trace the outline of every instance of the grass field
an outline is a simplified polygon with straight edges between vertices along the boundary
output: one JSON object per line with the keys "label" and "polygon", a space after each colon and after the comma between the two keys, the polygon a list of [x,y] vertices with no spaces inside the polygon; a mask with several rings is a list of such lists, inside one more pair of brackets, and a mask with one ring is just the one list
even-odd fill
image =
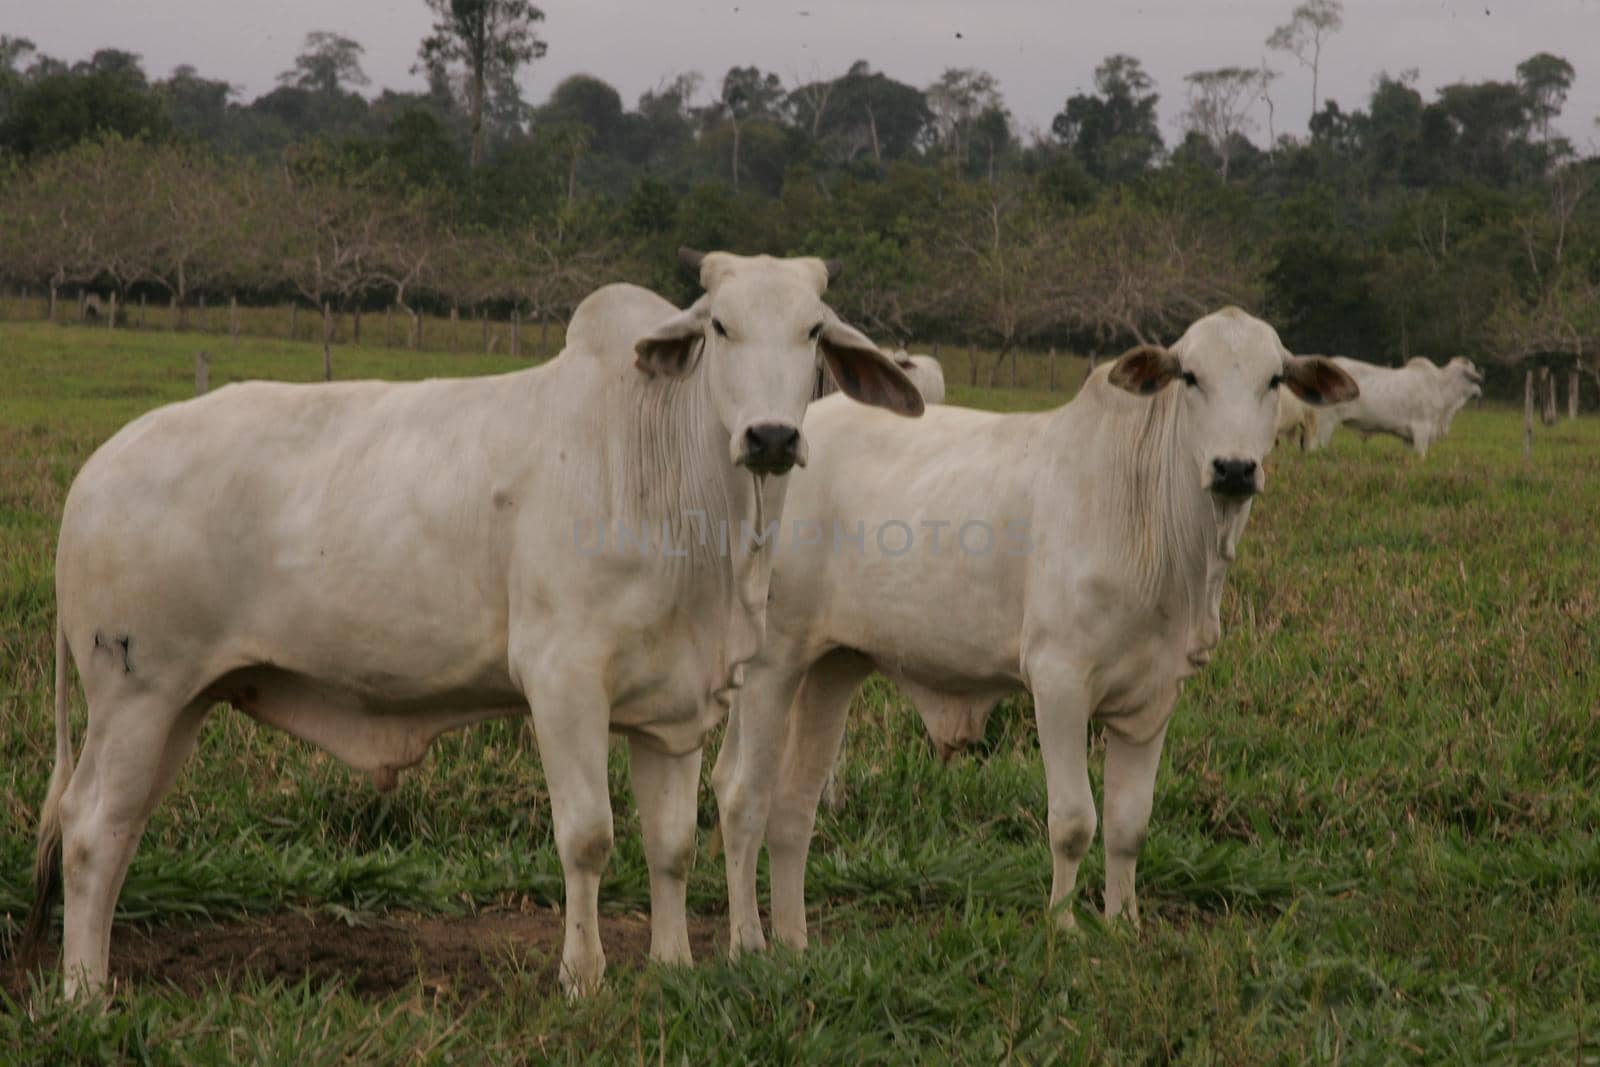
{"label": "grass field", "polygon": [[[1043,775],[1026,699],[1005,703],[976,751],[943,766],[890,686],[869,683],[852,717],[844,808],[822,816],[810,868],[813,950],[726,962],[722,863],[702,847],[689,889],[699,963],[689,970],[640,962],[648,882],[621,749],[613,753],[618,842],[601,895],[612,967],[601,995],[570,1005],[554,989],[561,880],[532,732],[506,721],[448,737],[388,796],[318,752],[225,710],[209,719],[198,754],[151,824],[121,897],[112,966],[124,979],[107,1014],[74,1013],[47,989],[1,971],[0,1062],[788,1062],[1443,1063],[1600,1061],[1600,420],[1565,423],[1538,436],[1532,461],[1522,460],[1520,412],[1467,410],[1421,465],[1396,442],[1340,436],[1325,454],[1276,453],[1224,601],[1225,638],[1210,669],[1186,690],[1171,730],[1140,870],[1142,929],[1093,921],[1103,871],[1097,844],[1080,876],[1082,929],[1059,935],[1043,914],[1049,882]],[[54,532],[68,483],[93,448],[139,411],[192,393],[193,336],[10,324],[0,328],[0,938],[13,937],[28,898],[34,816],[49,772]],[[509,370],[510,358],[364,349],[336,353],[338,376],[414,377]],[[249,341],[215,357],[211,379],[320,377],[321,351],[304,343]],[[953,402],[1032,408],[1061,399],[1044,393],[953,389]],[[716,818],[709,787],[699,801],[703,844]]]}

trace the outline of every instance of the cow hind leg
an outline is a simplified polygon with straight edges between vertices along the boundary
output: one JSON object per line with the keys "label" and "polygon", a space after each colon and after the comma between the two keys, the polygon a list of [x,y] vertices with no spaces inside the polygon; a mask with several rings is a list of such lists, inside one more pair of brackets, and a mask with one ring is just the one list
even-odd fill
{"label": "cow hind leg", "polygon": [[[730,924],[730,955],[762,951],[766,948],[757,901],[757,860],[773,795],[773,783],[781,757],[784,731],[791,700],[799,681],[799,669],[781,665],[753,664],[746,668],[746,684],[739,690],[713,774],[724,852]],[[783,658],[771,647],[763,657]]]}
{"label": "cow hind leg", "polygon": [[773,934],[781,942],[795,949],[805,949],[808,937],[805,910],[805,868],[822,790],[839,752],[852,694],[872,670],[870,662],[855,652],[838,651],[817,662],[807,674],[796,696],[791,710],[778,787],[768,822],[767,836],[771,868]]}
{"label": "cow hind leg", "polygon": [[630,768],[642,829],[651,888],[651,958],[664,963],[689,964],[692,960],[687,928],[686,887],[696,843],[696,803],[702,749],[678,756],[661,752],[636,737],[630,740]]}
{"label": "cow hind leg", "polygon": [[129,866],[151,813],[171,786],[193,747],[210,703],[204,699],[177,706],[162,696],[151,694],[121,700],[110,707],[91,701],[88,727],[81,756],[61,801],[64,902],[63,939],[63,984],[68,997],[105,988],[108,976],[110,937],[115,906]]}

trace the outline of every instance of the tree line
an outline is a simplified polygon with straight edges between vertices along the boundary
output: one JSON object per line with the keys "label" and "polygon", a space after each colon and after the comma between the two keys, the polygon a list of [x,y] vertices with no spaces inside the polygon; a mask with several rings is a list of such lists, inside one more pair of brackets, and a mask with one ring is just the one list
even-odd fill
{"label": "tree line", "polygon": [[[686,299],[690,284],[671,268],[676,245],[837,256],[849,267],[834,297],[842,312],[890,341],[976,340],[1000,352],[1041,342],[1106,352],[1135,339],[1167,339],[1198,313],[1230,301],[1267,315],[1295,351],[1341,353],[1393,364],[1415,356],[1600,369],[1600,166],[1554,130],[1576,71],[1565,58],[1536,54],[1498,80],[1445,86],[1427,100],[1413,71],[1379,74],[1360,108],[1318,96],[1319,71],[1338,54],[1338,0],[1306,0],[1241,52],[1261,59],[1185,77],[1180,141],[1162,138],[1158,87],[1135,56],[1108,55],[1096,67],[1092,90],[1067,96],[1046,132],[1019,131],[993,74],[957,68],[918,88],[860,60],[838,74],[785,82],[774,73],[736,64],[715,84],[692,72],[666,79],[627,109],[613,87],[587,74],[564,79],[541,105],[523,101],[516,75],[546,53],[539,11],[522,0],[427,0],[437,19],[417,52],[425,90],[365,95],[359,42],[314,32],[277,88],[247,103],[188,66],[151,81],[135,55],[108,48],[75,65],[37,54],[27,41],[0,37],[0,268],[16,284],[162,294],[182,308],[202,292],[334,307],[474,308],[561,320],[595,284],[625,278]],[[1272,92],[1284,60],[1311,70],[1313,114],[1304,132],[1277,130]]]}

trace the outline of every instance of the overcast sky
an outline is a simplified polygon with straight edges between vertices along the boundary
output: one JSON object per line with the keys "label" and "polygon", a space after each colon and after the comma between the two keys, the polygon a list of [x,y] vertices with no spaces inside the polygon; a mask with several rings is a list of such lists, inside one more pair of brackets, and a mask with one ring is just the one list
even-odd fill
{"label": "overcast sky", "polygon": [[[1266,51],[1263,41],[1289,15],[1292,0],[578,0],[541,0],[550,54],[521,77],[525,98],[538,103],[565,76],[582,71],[612,83],[631,109],[640,94],[680,71],[699,70],[713,87],[730,66],[756,64],[789,82],[839,74],[858,58],[911,85],[926,86],[946,67],[979,67],[996,75],[1021,130],[1045,129],[1068,95],[1091,89],[1093,67],[1108,53],[1137,55],[1156,80],[1164,136],[1172,143],[1184,97],[1184,74],[1229,65],[1254,66],[1264,55],[1283,75],[1274,88],[1278,130],[1303,133],[1309,110],[1310,76],[1291,56]],[[73,62],[106,45],[138,53],[152,77],[163,77],[180,62],[237,86],[244,102],[273,87],[276,74],[290,67],[308,30],[338,31],[362,43],[372,88],[420,89],[421,79],[409,71],[431,20],[422,0],[159,0],[8,0],[0,31],[31,38],[42,51]],[[1578,71],[1560,128],[1590,154],[1600,147],[1600,0],[1346,0],[1344,29],[1325,45],[1320,91],[1347,108],[1364,106],[1375,74],[1417,68],[1424,93],[1451,82],[1514,78],[1515,64],[1541,50],[1565,56]],[[1265,113],[1254,137],[1265,139]]]}

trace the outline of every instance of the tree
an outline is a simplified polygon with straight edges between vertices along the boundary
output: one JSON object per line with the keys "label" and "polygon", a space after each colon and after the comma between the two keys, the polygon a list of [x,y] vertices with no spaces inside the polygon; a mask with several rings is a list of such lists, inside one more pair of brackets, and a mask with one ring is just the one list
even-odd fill
{"label": "tree", "polygon": [[987,72],[972,68],[948,68],[925,92],[926,103],[932,115],[935,143],[946,152],[959,168],[964,165],[971,147],[971,134],[980,117],[993,112],[1004,114],[1005,109],[996,78]]}
{"label": "tree", "polygon": [[911,155],[933,120],[922,91],[872,70],[868,61],[858,60],[841,77],[824,87],[821,83],[798,87],[789,94],[789,103],[801,128],[810,130],[816,145],[835,160],[847,163],[868,152],[877,165]]}
{"label": "tree", "polygon": [[1575,76],[1574,67],[1564,58],[1541,52],[1522,62],[1516,69],[1518,84],[1528,101],[1530,115],[1541,131],[1541,138],[1546,144],[1550,144],[1550,123],[1561,113]]}
{"label": "tree", "polygon": [[21,282],[43,281],[48,286],[50,317],[54,321],[59,291],[65,285],[92,280],[97,270],[92,243],[91,225],[80,211],[78,182],[83,171],[75,149],[44,156],[6,186],[6,196],[0,199],[0,269]]}
{"label": "tree", "polygon": [[163,138],[170,134],[170,125],[159,100],[150,90],[136,63],[128,67],[128,54],[102,50],[88,63],[71,72],[55,72],[36,78],[16,93],[0,125],[0,144],[25,157],[62,149],[83,141],[114,134],[127,138]]}
{"label": "tree", "polygon": [[1101,181],[1122,182],[1138,176],[1148,169],[1164,150],[1156,110],[1159,96],[1152,91],[1153,82],[1137,58],[1123,54],[1108,55],[1095,70],[1094,79],[1098,94],[1074,94],[1052,121],[1051,133],[1062,142],[1090,175]]}
{"label": "tree", "polygon": [[1290,21],[1274,29],[1266,41],[1267,47],[1289,53],[1312,72],[1311,99],[1311,111],[1314,115],[1318,111],[1320,62],[1324,39],[1342,28],[1343,0],[1304,0],[1292,10]]}
{"label": "tree", "polygon": [[1058,316],[1106,342],[1120,342],[1130,337],[1141,342],[1176,335],[1197,318],[1225,304],[1260,307],[1262,266],[1251,245],[1224,216],[1208,218],[1183,205],[1158,203],[1124,194],[1101,199],[1093,208],[1056,222],[1053,228],[1061,262],[1071,266],[1060,291]]}
{"label": "tree", "polygon": [[263,203],[260,179],[252,168],[222,165],[202,151],[191,147],[168,146],[151,151],[145,164],[139,209],[157,223],[150,244],[146,280],[167,291],[176,307],[180,325],[186,319],[188,306],[195,291],[229,280],[243,284],[275,283],[278,277],[260,272],[249,250],[262,240],[262,232],[277,224]]}
{"label": "tree", "polygon": [[962,202],[947,206],[943,239],[932,253],[942,271],[935,285],[947,312],[976,325],[996,344],[997,354],[987,373],[987,384],[993,386],[999,367],[1029,338],[1061,321],[1061,292],[1076,270],[1067,270],[1055,224],[1037,200],[1009,183],[984,183],[980,190],[964,187]]}
{"label": "tree", "polygon": [[36,52],[35,44],[29,39],[0,34],[0,115],[4,115],[9,108],[13,97],[26,84],[26,75],[23,66],[28,57]]}
{"label": "tree", "polygon": [[537,111],[536,122],[576,122],[590,128],[593,147],[598,151],[613,151],[624,138],[625,118],[620,96],[612,86],[602,80],[581,73],[565,78],[552,92],[548,102]]}
{"label": "tree", "polygon": [[369,79],[361,68],[360,59],[364,52],[364,47],[352,39],[328,31],[312,31],[306,35],[301,52],[296,58],[294,67],[278,75],[277,81],[283,85],[304,89],[314,93],[331,96],[347,91],[346,86],[363,87],[369,84]]}
{"label": "tree", "polygon": [[155,84],[155,90],[163,105],[175,132],[214,143],[228,141],[231,127],[229,101],[235,90],[227,82],[202,78],[193,66],[181,65],[173,69],[169,78]]}
{"label": "tree", "polygon": [[774,118],[784,99],[784,91],[777,75],[769,72],[764,74],[755,66],[730,68],[723,81],[719,101],[719,113],[726,118],[732,132],[731,170],[733,188],[739,187],[741,134],[744,124],[751,119]]}
{"label": "tree", "polygon": [[432,78],[447,79],[449,70],[456,65],[464,67],[471,142],[469,164],[474,169],[482,163],[484,152],[484,118],[487,94],[496,81],[513,83],[519,67],[545,56],[548,44],[535,33],[535,24],[545,19],[542,11],[525,0],[426,0],[435,17],[432,33],[419,46],[421,65]]}
{"label": "tree", "polygon": [[1187,128],[1205,138],[1217,155],[1222,179],[1227,180],[1231,159],[1237,147],[1236,138],[1242,139],[1246,131],[1254,126],[1248,114],[1261,94],[1265,71],[1261,68],[1226,67],[1207,71],[1198,71],[1185,76],[1189,87],[1189,105],[1183,117]]}

